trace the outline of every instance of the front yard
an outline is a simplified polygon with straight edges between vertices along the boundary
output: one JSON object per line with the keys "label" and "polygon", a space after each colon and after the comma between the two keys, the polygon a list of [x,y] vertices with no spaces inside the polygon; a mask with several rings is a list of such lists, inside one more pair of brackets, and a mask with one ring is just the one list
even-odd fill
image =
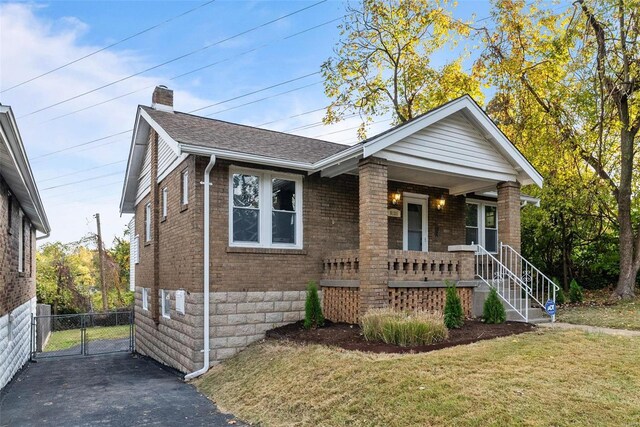
{"label": "front yard", "polygon": [[610,292],[587,292],[585,296],[585,302],[580,305],[569,305],[561,306],[558,311],[557,321],[576,324],[623,329],[640,330],[640,297],[630,301],[620,301],[614,304],[610,304],[607,299]]}
{"label": "front yard", "polygon": [[271,340],[251,347],[234,358],[214,368],[195,385],[222,408],[249,422],[264,425],[299,425],[303,426],[368,425],[400,426],[413,425],[530,425],[551,426],[578,425],[637,425],[640,421],[640,338],[623,338],[572,331],[545,330],[470,344],[428,353],[404,355],[372,354],[313,345],[303,345]]}

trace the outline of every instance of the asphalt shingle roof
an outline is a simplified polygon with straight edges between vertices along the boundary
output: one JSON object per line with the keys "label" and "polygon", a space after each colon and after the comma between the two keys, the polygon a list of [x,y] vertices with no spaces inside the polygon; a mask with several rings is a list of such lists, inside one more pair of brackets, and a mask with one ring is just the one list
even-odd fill
{"label": "asphalt shingle roof", "polygon": [[173,112],[159,111],[149,107],[141,106],[176,142],[262,156],[292,161],[313,163],[349,148],[345,145],[279,132],[202,117],[179,112]]}

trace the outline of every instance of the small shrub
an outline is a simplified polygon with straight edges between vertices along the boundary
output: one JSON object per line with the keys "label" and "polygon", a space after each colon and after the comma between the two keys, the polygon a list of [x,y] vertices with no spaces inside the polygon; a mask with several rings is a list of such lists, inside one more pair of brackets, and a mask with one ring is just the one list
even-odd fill
{"label": "small shrub", "polygon": [[553,278],[553,283],[560,288],[556,291],[556,295],[555,302],[557,305],[561,305],[566,303],[566,298],[564,292],[564,291],[557,278]]}
{"label": "small shrub", "polygon": [[312,281],[308,283],[305,306],[305,313],[304,328],[308,329],[320,327],[324,325],[324,318],[321,307],[316,283]]}
{"label": "small shrub", "polygon": [[444,324],[449,329],[460,328],[464,323],[464,314],[461,302],[454,285],[448,285],[446,291],[446,299],[444,313]]}
{"label": "small shrub", "polygon": [[571,303],[579,303],[583,301],[583,288],[577,283],[575,279],[573,279],[570,284],[569,293],[569,299]]}
{"label": "small shrub", "polygon": [[365,339],[369,341],[381,341],[390,344],[405,346],[425,345],[445,340],[449,334],[444,324],[442,315],[438,313],[432,313],[423,311],[405,312],[388,309],[371,309],[361,318],[361,326]]}
{"label": "small shrub", "polygon": [[494,324],[498,324],[506,322],[506,311],[495,289],[491,289],[488,297],[484,304],[483,309],[483,318],[485,323]]}

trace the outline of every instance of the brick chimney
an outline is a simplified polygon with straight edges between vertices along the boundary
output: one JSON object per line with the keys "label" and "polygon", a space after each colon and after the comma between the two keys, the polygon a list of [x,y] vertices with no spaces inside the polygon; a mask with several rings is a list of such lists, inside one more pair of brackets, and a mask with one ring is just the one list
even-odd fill
{"label": "brick chimney", "polygon": [[163,85],[160,85],[155,87],[152,97],[152,108],[163,111],[173,111],[173,90],[170,89]]}

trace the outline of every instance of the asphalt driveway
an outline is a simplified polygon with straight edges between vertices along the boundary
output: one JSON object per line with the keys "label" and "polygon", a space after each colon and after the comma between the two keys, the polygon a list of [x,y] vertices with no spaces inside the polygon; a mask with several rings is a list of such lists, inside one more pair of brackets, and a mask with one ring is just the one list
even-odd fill
{"label": "asphalt driveway", "polygon": [[220,413],[214,404],[190,385],[183,382],[180,376],[148,359],[125,353],[121,354],[44,360],[28,364],[0,393],[0,426],[60,426],[142,426],[146,425],[169,426],[235,426],[243,425],[232,416]]}

